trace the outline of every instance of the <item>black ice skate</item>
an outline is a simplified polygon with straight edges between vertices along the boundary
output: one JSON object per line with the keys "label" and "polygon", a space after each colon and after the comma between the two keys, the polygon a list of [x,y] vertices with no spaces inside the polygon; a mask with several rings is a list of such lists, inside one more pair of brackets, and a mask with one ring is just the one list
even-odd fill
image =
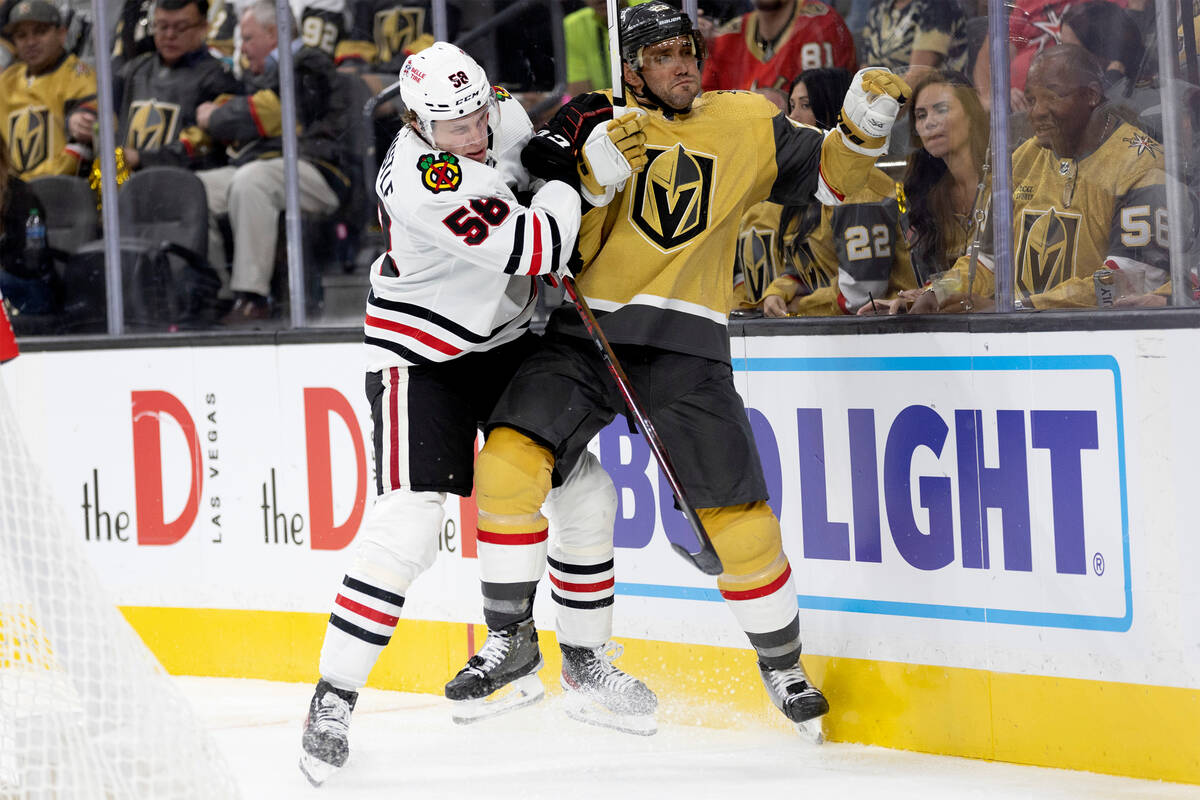
{"label": "black ice skate", "polygon": [[337,689],[322,679],[316,687],[304,725],[302,740],[303,751],[300,758],[300,768],[310,783],[318,787],[345,764],[349,754],[348,733],[350,717],[357,700],[357,692]]}
{"label": "black ice skate", "polygon": [[640,735],[651,735],[657,732],[656,714],[657,696],[643,682],[619,669],[612,662],[621,655],[623,648],[619,643],[610,642],[601,647],[589,648],[561,645],[563,664],[561,684],[565,692],[567,713],[576,720]]}
{"label": "black ice skate", "polygon": [[802,736],[818,744],[825,741],[820,717],[829,712],[829,705],[823,694],[812,682],[798,658],[796,664],[790,668],[772,669],[759,665],[763,682],[772,701],[788,719],[795,723],[798,731]]}
{"label": "black ice skate", "polygon": [[452,701],[452,719],[459,724],[470,723],[539,701],[545,692],[537,673],[543,664],[533,620],[528,619],[497,630],[490,630],[483,646],[445,687],[445,696]]}

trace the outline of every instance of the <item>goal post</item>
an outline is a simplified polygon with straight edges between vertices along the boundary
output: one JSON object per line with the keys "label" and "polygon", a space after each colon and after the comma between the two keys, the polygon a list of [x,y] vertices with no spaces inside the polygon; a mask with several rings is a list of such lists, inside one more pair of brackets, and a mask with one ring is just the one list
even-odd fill
{"label": "goal post", "polygon": [[5,371],[12,375],[12,367],[0,367],[0,800],[44,798],[156,800],[238,798],[237,785],[217,747],[169,676],[111,602],[76,538],[72,536],[25,442],[4,387]]}

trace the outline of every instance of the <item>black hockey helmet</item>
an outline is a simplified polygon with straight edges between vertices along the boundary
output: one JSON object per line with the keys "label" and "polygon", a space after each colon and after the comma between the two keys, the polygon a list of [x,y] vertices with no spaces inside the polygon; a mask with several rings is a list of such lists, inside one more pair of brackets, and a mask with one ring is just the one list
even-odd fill
{"label": "black hockey helmet", "polygon": [[685,36],[690,37],[698,61],[703,61],[705,55],[704,38],[693,25],[687,14],[659,0],[628,7],[622,10],[620,17],[621,59],[637,71],[642,68],[641,51],[646,46],[669,39]]}

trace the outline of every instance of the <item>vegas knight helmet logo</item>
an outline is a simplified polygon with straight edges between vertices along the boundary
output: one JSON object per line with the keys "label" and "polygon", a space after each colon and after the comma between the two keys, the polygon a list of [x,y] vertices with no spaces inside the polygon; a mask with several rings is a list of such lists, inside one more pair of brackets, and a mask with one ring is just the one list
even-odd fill
{"label": "vegas knight helmet logo", "polygon": [[1022,212],[1020,245],[1018,249],[1019,266],[1019,287],[1027,293],[1034,294],[1041,293],[1074,276],[1075,269],[1077,236],[1080,220],[1079,216],[1051,208],[1044,211],[1026,209]]}
{"label": "vegas knight helmet logo", "polygon": [[178,104],[161,102],[153,99],[134,101],[131,105],[129,128],[126,145],[138,150],[153,150],[162,148],[174,142],[178,137],[177,127],[180,109]]}
{"label": "vegas knight helmet logo", "polygon": [[11,159],[17,172],[29,172],[42,164],[49,158],[50,140],[50,112],[45,106],[26,106],[10,114],[7,123],[7,140]]}

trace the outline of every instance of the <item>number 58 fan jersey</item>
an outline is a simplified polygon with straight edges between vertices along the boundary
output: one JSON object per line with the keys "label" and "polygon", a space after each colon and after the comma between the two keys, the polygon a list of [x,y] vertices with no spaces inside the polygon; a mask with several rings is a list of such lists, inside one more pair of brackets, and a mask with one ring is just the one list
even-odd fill
{"label": "number 58 fan jersey", "polygon": [[536,302],[536,277],[562,268],[573,251],[579,227],[579,197],[573,188],[557,180],[545,184],[524,207],[514,193],[527,187],[530,180],[518,158],[533,129],[521,105],[502,89],[496,89],[500,122],[492,132],[487,165],[431,147],[408,125],[395,138],[380,169],[376,185],[381,223],[388,236],[388,248],[372,265],[365,324],[368,371],[448,361],[468,351],[485,351],[515,339],[527,328]]}

